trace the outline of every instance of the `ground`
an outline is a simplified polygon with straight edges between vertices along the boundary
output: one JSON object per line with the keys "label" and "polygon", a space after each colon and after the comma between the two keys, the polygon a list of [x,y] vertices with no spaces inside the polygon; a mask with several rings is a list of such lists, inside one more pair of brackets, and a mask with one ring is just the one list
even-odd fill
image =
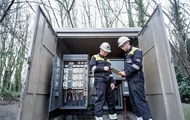
{"label": "ground", "polygon": [[8,104],[4,104],[3,102],[3,105],[0,105],[0,120],[17,120],[19,106],[18,103]]}
{"label": "ground", "polygon": [[[19,107],[19,103],[15,101],[0,101],[0,120],[17,120],[18,113]],[[190,120],[190,104],[182,104],[184,113],[185,120]],[[133,119],[132,120],[134,120],[135,120],[136,117],[132,114],[133,113],[128,112],[128,116],[131,116],[129,117]],[[64,119],[60,119],[58,118],[55,120],[62,120]],[[108,117],[105,114],[104,118]],[[131,120],[130,118],[126,120]],[[52,120],[54,120],[53,118]]]}
{"label": "ground", "polygon": [[2,99],[1,97],[0,102],[0,120],[17,120],[18,113],[19,107],[18,101],[17,101],[10,99]]}
{"label": "ground", "polygon": [[190,104],[182,104],[184,115],[185,120],[190,120]]}

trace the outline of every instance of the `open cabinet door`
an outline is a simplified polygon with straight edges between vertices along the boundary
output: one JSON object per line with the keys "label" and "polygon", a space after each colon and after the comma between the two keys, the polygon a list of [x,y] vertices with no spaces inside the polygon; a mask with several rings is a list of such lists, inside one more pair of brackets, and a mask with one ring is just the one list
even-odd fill
{"label": "open cabinet door", "polygon": [[174,67],[168,38],[163,17],[163,13],[160,5],[158,5],[158,6],[154,12],[150,19],[142,30],[139,35],[139,45],[142,51],[143,51],[144,61],[145,84],[146,88],[146,92],[148,101],[152,114],[153,120],[184,120],[184,118],[180,99],[177,82],[175,74]]}
{"label": "open cabinet door", "polygon": [[47,120],[48,118],[48,106],[49,100],[50,84],[52,68],[53,55],[55,54],[56,50],[56,43],[57,45],[56,35],[54,31],[45,16],[40,7],[39,6],[36,16],[35,25],[33,33],[31,46],[29,54],[28,66],[28,70],[27,74],[24,88],[22,96],[19,114],[19,120]]}
{"label": "open cabinet door", "polygon": [[50,112],[60,107],[61,98],[62,82],[62,74],[63,76],[62,71],[63,71],[62,66],[63,68],[63,63],[60,57],[56,54],[55,54],[53,62],[53,70],[51,84],[50,100],[49,103],[49,112]]}

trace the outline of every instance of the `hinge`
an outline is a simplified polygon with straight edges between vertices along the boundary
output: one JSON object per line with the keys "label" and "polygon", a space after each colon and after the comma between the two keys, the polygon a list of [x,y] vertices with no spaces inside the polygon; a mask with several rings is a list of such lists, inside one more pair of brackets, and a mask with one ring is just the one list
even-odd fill
{"label": "hinge", "polygon": [[27,59],[27,64],[29,64],[30,66],[31,62],[31,57],[30,55]]}

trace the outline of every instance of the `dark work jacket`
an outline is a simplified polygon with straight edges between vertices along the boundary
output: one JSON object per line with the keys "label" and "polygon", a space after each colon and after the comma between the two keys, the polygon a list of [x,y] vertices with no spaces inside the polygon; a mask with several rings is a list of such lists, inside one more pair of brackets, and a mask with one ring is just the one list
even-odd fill
{"label": "dark work jacket", "polygon": [[[113,80],[113,78],[111,70],[111,64],[108,58],[104,57],[99,54],[95,54],[97,55],[93,55],[91,59],[89,64],[89,68],[92,73],[94,73],[95,79],[96,80],[107,82],[111,82],[111,83],[115,82]],[[110,68],[110,71],[106,71],[105,72],[104,67],[107,66]],[[93,68],[94,66],[95,68],[95,69]]]}
{"label": "dark work jacket", "polygon": [[124,72],[125,70],[126,75],[125,77],[128,81],[133,80],[135,83],[135,80],[140,80],[144,82],[144,80],[142,68],[142,61],[143,57],[142,52],[139,48],[133,47],[132,47],[128,50],[129,51],[125,53]]}

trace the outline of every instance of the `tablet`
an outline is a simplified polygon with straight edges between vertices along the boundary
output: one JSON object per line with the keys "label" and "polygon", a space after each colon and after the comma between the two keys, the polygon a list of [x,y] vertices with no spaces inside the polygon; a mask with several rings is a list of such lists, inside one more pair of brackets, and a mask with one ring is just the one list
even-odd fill
{"label": "tablet", "polygon": [[112,72],[118,75],[119,71],[120,72],[122,71],[116,68],[114,66],[111,70]]}

